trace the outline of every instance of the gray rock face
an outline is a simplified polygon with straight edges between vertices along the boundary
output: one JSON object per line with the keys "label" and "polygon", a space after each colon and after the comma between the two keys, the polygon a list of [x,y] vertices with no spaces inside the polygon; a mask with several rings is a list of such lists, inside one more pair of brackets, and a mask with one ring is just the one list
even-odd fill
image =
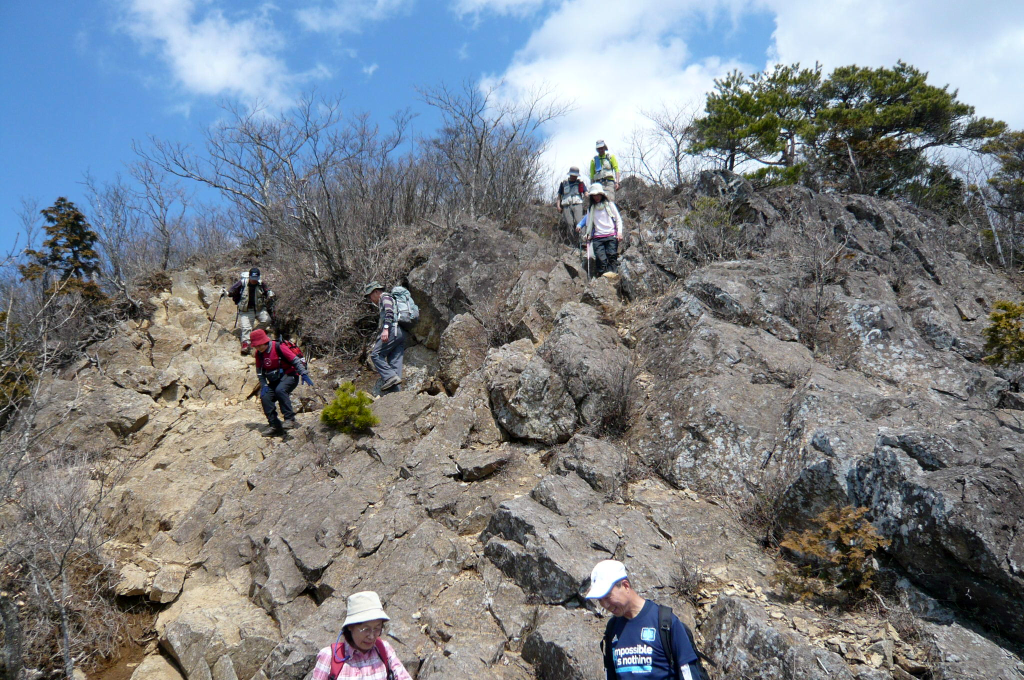
{"label": "gray rock face", "polygon": [[599,312],[593,307],[580,303],[568,303],[559,311],[551,334],[536,352],[551,365],[564,381],[578,408],[582,421],[586,423],[600,423],[622,396],[632,378],[630,358],[615,329],[603,323]]}
{"label": "gray rock face", "polygon": [[588,611],[578,609],[572,610],[553,608],[543,615],[542,623],[526,638],[523,650],[523,658],[535,666],[538,678],[577,680],[589,680],[603,677],[604,672],[599,644],[603,635],[603,625]]}
{"label": "gray rock face", "polygon": [[854,676],[841,657],[834,653],[811,645],[798,634],[792,631],[782,632],[771,625],[764,613],[738,598],[722,597],[714,608],[709,619],[702,628],[706,641],[705,653],[711,658],[720,677],[747,677],[774,680],[801,680],[826,677],[844,680],[854,680]]}
{"label": "gray rock face", "polygon": [[489,355],[485,369],[489,394],[494,415],[499,424],[514,437],[549,444],[564,442],[570,438],[576,422],[576,407],[560,376],[552,370],[544,360],[532,353],[532,347],[527,339],[494,351]]}
{"label": "gray rock face", "polygon": [[617,496],[624,482],[628,460],[626,454],[617,446],[610,442],[582,435],[576,435],[567,444],[565,449],[558,454],[556,466],[561,470],[575,472],[595,490],[604,494],[609,498]]}
{"label": "gray rock face", "polygon": [[[630,447],[676,484],[740,495],[778,483],[789,489],[778,505],[785,524],[796,528],[829,505],[867,504],[877,525],[893,540],[890,551],[920,585],[975,612],[1010,638],[1022,639],[1020,603],[1023,599],[1019,518],[1024,510],[1024,492],[1012,480],[1024,477],[1024,437],[1011,412],[998,409],[1012,386],[977,359],[986,310],[994,299],[1011,296],[1005,281],[947,247],[949,231],[945,224],[899,205],[862,197],[825,196],[792,187],[755,195],[742,182],[725,176],[708,180],[739,217],[755,245],[791,253],[782,263],[767,258],[715,263],[686,274],[684,289],[663,298],[638,337],[650,357],[646,367],[653,377],[653,397],[629,435]],[[818,289],[806,272],[830,248],[838,248],[845,263]],[[653,237],[665,243],[686,241],[679,225],[668,220]]]}
{"label": "gray rock face", "polygon": [[[479,318],[493,318],[503,305],[510,286],[524,269],[532,269],[543,252],[553,248],[531,233],[524,234],[524,240],[519,240],[508,233],[488,224],[464,224],[453,229],[445,240],[433,250],[427,262],[413,270],[408,277],[409,288],[421,311],[421,319],[413,333],[432,349],[438,349],[441,335],[451,320],[458,314],[472,312]],[[548,267],[554,263],[548,258]]]}
{"label": "gray rock face", "polygon": [[454,317],[441,335],[438,353],[439,370],[438,375],[450,393],[455,392],[464,377],[484,364],[489,344],[488,332],[472,314],[459,314]]}

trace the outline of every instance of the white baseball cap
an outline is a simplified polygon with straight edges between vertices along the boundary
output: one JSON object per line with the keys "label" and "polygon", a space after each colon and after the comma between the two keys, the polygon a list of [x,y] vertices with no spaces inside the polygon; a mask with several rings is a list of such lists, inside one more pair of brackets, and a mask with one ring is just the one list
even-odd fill
{"label": "white baseball cap", "polygon": [[587,599],[599,599],[605,597],[618,582],[628,577],[625,566],[622,562],[615,560],[604,560],[595,565],[591,574],[591,585],[585,597]]}

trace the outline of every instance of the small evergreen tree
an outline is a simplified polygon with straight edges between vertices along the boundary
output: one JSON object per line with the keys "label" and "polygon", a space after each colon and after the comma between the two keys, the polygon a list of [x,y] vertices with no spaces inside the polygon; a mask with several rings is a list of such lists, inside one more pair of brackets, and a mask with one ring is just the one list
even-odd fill
{"label": "small evergreen tree", "polygon": [[43,243],[43,250],[26,249],[25,254],[30,261],[18,267],[24,281],[46,281],[48,291],[64,293],[78,292],[89,302],[97,303],[106,300],[104,295],[94,280],[100,269],[100,259],[95,247],[98,237],[80,211],[64,197],[59,197],[52,207],[40,211],[47,223],[45,230],[48,237]]}
{"label": "small evergreen tree", "polygon": [[321,419],[325,424],[344,433],[353,434],[367,431],[379,423],[379,419],[375,416],[369,407],[372,402],[371,397],[362,391],[358,391],[352,382],[348,381],[340,385],[335,393],[335,399],[322,410]]}
{"label": "small evergreen tree", "polygon": [[1021,319],[1024,314],[1024,304],[1019,304],[1003,300],[997,300],[989,317],[991,323],[983,332],[986,341],[984,348],[988,355],[984,358],[985,362],[994,365],[1005,365],[1024,362],[1024,326]]}
{"label": "small evergreen tree", "polygon": [[816,528],[799,533],[789,531],[779,545],[790,552],[800,563],[797,576],[781,574],[776,577],[792,593],[803,599],[826,594],[825,589],[830,587],[842,594],[849,600],[854,600],[870,591],[876,571],[874,564],[874,552],[889,546],[889,542],[881,537],[866,517],[868,509],[848,506],[828,508],[813,520]]}

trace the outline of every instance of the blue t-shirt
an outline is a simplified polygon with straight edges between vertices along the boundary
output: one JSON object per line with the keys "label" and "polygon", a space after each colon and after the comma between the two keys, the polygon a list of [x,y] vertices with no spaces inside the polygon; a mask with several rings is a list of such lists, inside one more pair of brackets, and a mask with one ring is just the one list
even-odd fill
{"label": "blue t-shirt", "polygon": [[[648,599],[639,614],[631,620],[621,617],[613,618],[611,644],[616,677],[607,680],[675,680],[677,676],[669,664],[659,636],[658,605]],[[672,622],[672,639],[677,663],[683,666],[696,662],[698,658],[679,619],[673,613]]]}

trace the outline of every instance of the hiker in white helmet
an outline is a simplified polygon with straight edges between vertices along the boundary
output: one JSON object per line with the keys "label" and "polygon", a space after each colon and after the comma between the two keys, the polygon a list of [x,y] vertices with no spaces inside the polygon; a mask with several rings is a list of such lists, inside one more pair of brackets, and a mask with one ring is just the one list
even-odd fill
{"label": "hiker in white helmet", "polygon": [[604,189],[600,183],[594,183],[590,189],[590,208],[577,227],[583,235],[583,239],[588,247],[587,256],[596,261],[596,275],[614,279],[618,277],[618,246],[624,235],[624,227],[621,216],[615,204],[607,199]]}
{"label": "hiker in white helmet", "polygon": [[604,140],[597,140],[596,145],[597,155],[591,160],[590,169],[590,178],[592,183],[600,182],[609,201],[615,202],[616,192],[620,187],[620,173],[619,164],[616,157],[608,152],[608,148]]}
{"label": "hiker in white helmet", "polygon": [[623,563],[616,560],[603,560],[592,569],[589,588],[584,598],[595,600],[612,615],[607,624],[603,642],[605,675],[608,680],[621,680],[625,678],[643,678],[647,680],[706,680],[707,676],[693,642],[692,635],[671,609],[644,598],[635,589]]}
{"label": "hiker in white helmet", "polygon": [[559,184],[556,201],[556,207],[562,214],[562,223],[565,229],[565,235],[568,241],[574,234],[573,230],[577,223],[582,219],[584,210],[584,199],[587,193],[587,187],[585,183],[580,177],[580,171],[576,165],[569,168],[568,178]]}
{"label": "hiker in white helmet", "polygon": [[310,680],[341,680],[359,678],[365,680],[411,680],[411,676],[398,657],[392,645],[384,639],[385,624],[390,619],[384,611],[378,594],[372,590],[351,594],[347,600],[346,617],[339,635],[335,643],[319,651]]}

